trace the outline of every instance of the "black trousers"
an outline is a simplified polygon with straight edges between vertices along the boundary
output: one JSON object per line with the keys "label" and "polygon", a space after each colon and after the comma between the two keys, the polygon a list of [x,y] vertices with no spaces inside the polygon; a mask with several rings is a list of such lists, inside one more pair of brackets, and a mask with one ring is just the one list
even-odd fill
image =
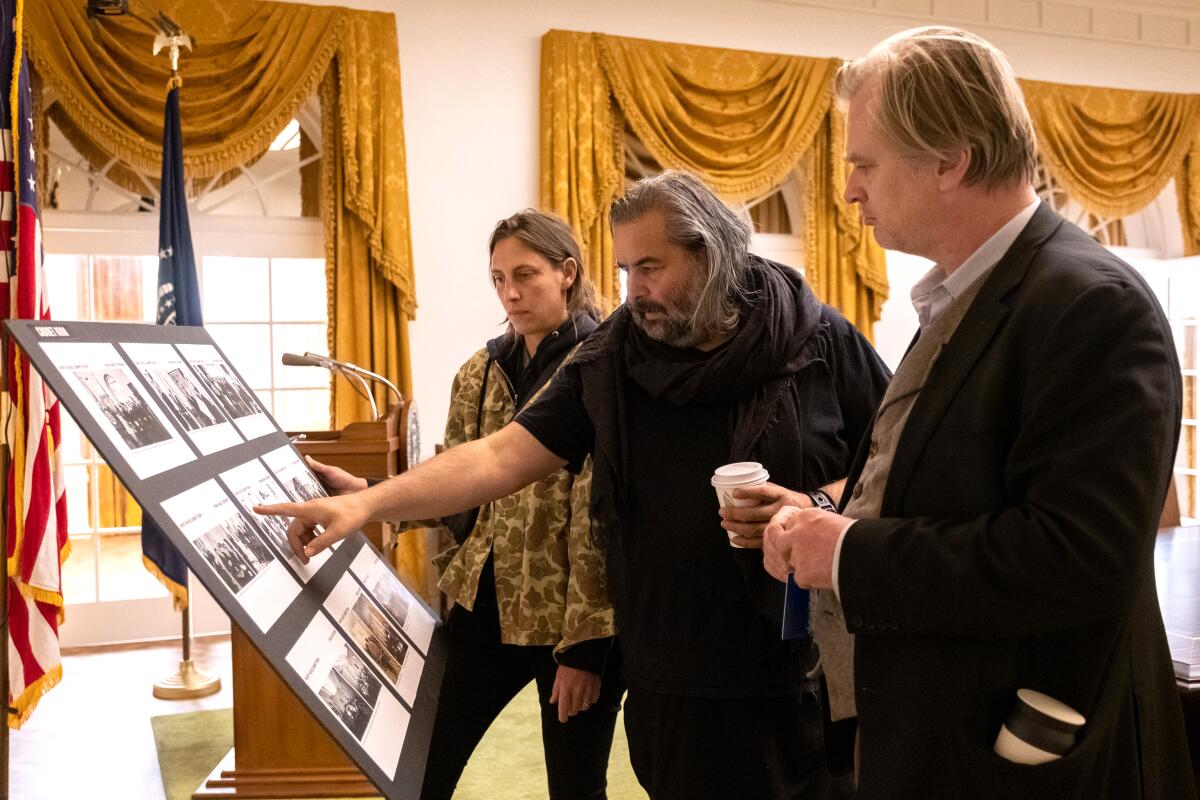
{"label": "black trousers", "polygon": [[827,769],[822,746],[822,714],[816,694],[765,698],[714,698],[671,695],[630,687],[625,706],[625,724],[633,769],[640,784],[653,800],[813,800],[844,796],[849,777],[835,781]]}
{"label": "black trousers", "polygon": [[619,658],[613,653],[602,679],[600,701],[563,723],[558,722],[557,707],[549,702],[557,668],[550,646],[520,646],[501,643],[498,612],[493,599],[484,595],[477,599],[474,612],[455,605],[448,619],[448,655],[421,796],[422,800],[449,800],[474,749],[499,713],[531,680],[536,681],[541,708],[542,737],[551,800],[602,800],[606,797],[607,769],[615,724],[624,688],[619,675]]}

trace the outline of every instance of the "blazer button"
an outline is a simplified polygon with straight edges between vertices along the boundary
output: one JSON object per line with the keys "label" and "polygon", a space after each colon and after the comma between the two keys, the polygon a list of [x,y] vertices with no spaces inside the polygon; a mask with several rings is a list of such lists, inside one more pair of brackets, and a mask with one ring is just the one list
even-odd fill
{"label": "blazer button", "polygon": [[852,625],[857,628],[863,627],[864,621],[862,615],[858,614],[852,614],[849,620]]}

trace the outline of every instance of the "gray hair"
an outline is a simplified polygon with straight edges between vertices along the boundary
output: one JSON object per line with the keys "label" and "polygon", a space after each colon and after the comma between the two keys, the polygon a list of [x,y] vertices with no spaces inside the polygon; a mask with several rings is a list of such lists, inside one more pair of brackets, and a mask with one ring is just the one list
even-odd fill
{"label": "gray hair", "polygon": [[989,189],[1033,180],[1036,169],[1036,133],[1008,60],[997,48],[976,35],[955,28],[932,26],[903,31],[881,42],[863,58],[842,65],[837,77],[838,100],[846,104],[870,79],[878,78],[879,96],[872,114],[880,130],[903,155],[920,161],[936,160],[967,149],[971,158],[964,180],[967,185],[980,183]]}
{"label": "gray hair", "polygon": [[732,333],[738,326],[741,302],[749,298],[747,269],[751,231],[748,225],[721,201],[703,181],[688,173],[670,170],[639,180],[612,204],[609,220],[613,226],[635,220],[654,210],[661,210],[665,216],[667,239],[690,253],[696,265],[703,270],[703,287],[692,315],[692,327],[699,341]]}

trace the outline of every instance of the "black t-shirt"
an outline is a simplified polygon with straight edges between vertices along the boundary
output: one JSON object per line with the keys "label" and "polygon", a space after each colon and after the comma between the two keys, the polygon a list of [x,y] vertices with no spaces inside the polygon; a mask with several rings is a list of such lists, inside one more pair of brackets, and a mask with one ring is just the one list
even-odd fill
{"label": "black t-shirt", "polygon": [[[731,403],[677,405],[650,396],[634,382],[625,377],[628,460],[628,518],[608,543],[608,584],[629,685],[674,694],[730,697],[780,695],[795,691],[799,684],[777,626],[754,602],[755,582],[771,581],[762,568],[761,551],[733,549],[720,522],[717,498],[709,482],[714,469],[729,461]],[[828,357],[805,367],[795,378],[804,413],[803,431],[768,430],[765,435],[795,457],[767,465],[775,482],[793,489],[811,489],[845,476],[854,449],[888,380],[886,368],[847,323],[839,319],[839,329],[829,342]],[[584,405],[580,369],[568,362],[544,393],[515,419],[546,447],[568,462],[568,468],[576,472],[594,447],[595,431]],[[701,359],[710,354],[679,350],[677,359]]]}

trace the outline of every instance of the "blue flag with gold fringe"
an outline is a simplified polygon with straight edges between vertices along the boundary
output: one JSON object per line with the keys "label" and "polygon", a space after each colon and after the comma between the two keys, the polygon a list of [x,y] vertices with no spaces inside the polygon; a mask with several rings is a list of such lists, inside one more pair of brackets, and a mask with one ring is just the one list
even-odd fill
{"label": "blue flag with gold fringe", "polygon": [[[179,103],[179,89],[176,85],[168,93],[164,117],[163,152],[159,207],[160,212],[158,295],[156,323],[164,325],[203,325],[194,253],[190,232],[186,198]],[[188,599],[188,573],[186,561],[152,520],[144,517],[142,532],[143,560],[146,566],[172,593],[177,609],[186,607]]]}

